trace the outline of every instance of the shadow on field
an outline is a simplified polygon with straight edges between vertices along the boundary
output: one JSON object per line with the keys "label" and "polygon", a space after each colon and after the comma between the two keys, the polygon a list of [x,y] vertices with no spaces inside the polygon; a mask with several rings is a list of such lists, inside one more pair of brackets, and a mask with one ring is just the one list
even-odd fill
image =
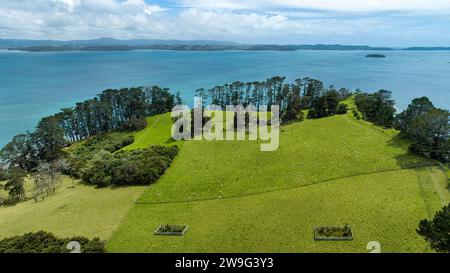
{"label": "shadow on field", "polygon": [[419,167],[433,166],[437,164],[432,160],[423,156],[412,153],[409,149],[410,144],[409,141],[397,135],[389,140],[388,144],[397,148],[405,149],[406,153],[395,157],[398,165],[403,169]]}

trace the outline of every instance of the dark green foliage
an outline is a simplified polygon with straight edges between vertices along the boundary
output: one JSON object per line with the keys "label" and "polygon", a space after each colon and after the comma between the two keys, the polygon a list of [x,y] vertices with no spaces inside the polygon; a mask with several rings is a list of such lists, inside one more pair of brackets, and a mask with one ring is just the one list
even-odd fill
{"label": "dark green foliage", "polygon": [[303,91],[302,104],[302,108],[305,109],[309,109],[313,107],[313,103],[320,97],[321,97],[324,91],[324,87],[322,82],[318,80],[307,78],[306,78],[302,80],[305,82]]}
{"label": "dark green foliage", "polygon": [[66,145],[66,141],[64,137],[64,131],[59,124],[61,123],[60,116],[51,116],[42,119],[39,123],[34,133],[34,144],[37,151],[37,155],[40,161],[52,161],[58,159],[62,154],[62,148]]}
{"label": "dark green foliage", "polygon": [[450,145],[449,132],[450,128],[449,123],[449,113],[447,110],[437,109],[432,109],[427,113],[415,118],[410,124],[406,131],[406,134],[410,140],[412,140],[411,150],[413,151],[444,162],[450,162]]}
{"label": "dark green foliage", "polygon": [[357,110],[353,109],[352,112],[354,117],[359,120],[361,119],[361,117]]}
{"label": "dark green foliage", "polygon": [[28,133],[15,136],[0,152],[0,159],[5,162],[18,166],[26,171],[30,171],[37,166],[40,161],[52,161],[58,158],[62,153],[62,149],[65,145],[64,132],[59,126],[59,119],[55,116],[50,116],[52,117],[43,118],[39,123],[34,133]]}
{"label": "dark green foliage", "polygon": [[339,93],[335,91],[329,91],[324,95],[317,98],[312,102],[312,106],[309,112],[308,113],[308,118],[321,118],[329,116],[331,116],[337,113],[337,108],[339,104]]}
{"label": "dark green foliage", "polygon": [[97,238],[90,240],[84,237],[63,238],[58,238],[51,233],[41,231],[33,233],[27,233],[23,235],[4,239],[0,241],[0,253],[70,253],[71,250],[67,249],[67,244],[72,241],[80,243],[82,253],[101,253],[105,252],[104,243]]}
{"label": "dark green foliage", "polygon": [[[121,129],[126,131],[143,129],[146,125],[145,117],[163,113],[170,112],[175,105],[175,97],[167,89],[153,86],[142,88],[134,88],[115,90],[108,89],[93,99],[78,103],[72,108],[63,109],[55,115],[43,118],[38,125],[35,132],[18,135],[0,151],[0,161],[19,166],[25,170],[30,171],[37,166],[38,162],[43,161],[49,162],[61,158],[63,147],[67,146],[67,142],[77,142],[116,129]],[[178,95],[177,101],[181,101]]]}
{"label": "dark green foliage", "polygon": [[283,124],[287,123],[291,121],[303,121],[304,119],[304,114],[301,110],[301,105],[300,88],[296,88],[296,86],[292,86],[292,88],[293,92],[289,92],[288,94],[287,103],[286,109],[284,111],[281,115],[281,121]]}
{"label": "dark green foliage", "polygon": [[431,221],[427,220],[423,220],[421,221],[417,230],[418,234],[424,237],[426,241],[428,241],[433,249],[439,252],[450,253],[450,204],[438,212]]}
{"label": "dark green foliage", "polygon": [[147,122],[145,118],[134,118],[130,120],[125,122],[119,129],[122,131],[139,131],[147,127]]}
{"label": "dark green foliage", "polygon": [[348,111],[348,106],[345,104],[339,104],[338,108],[337,106],[336,114],[346,114]]}
{"label": "dark green foliage", "polygon": [[386,127],[392,127],[394,120],[394,115],[396,111],[394,106],[394,102],[391,98],[391,91],[381,90],[377,92],[372,94],[362,93],[358,94],[355,98],[355,103],[358,109],[362,114],[364,119],[368,121],[372,122],[378,125]]}
{"label": "dark green foliage", "polygon": [[81,178],[81,169],[85,167],[86,163],[90,160],[97,159],[105,154],[100,151],[103,151],[109,153],[113,153],[134,142],[134,138],[133,136],[117,134],[108,134],[104,135],[99,135],[91,138],[85,141],[86,142],[73,148],[69,152],[69,154],[67,159],[70,166],[68,173],[78,178]]}
{"label": "dark green foliage", "polygon": [[96,185],[102,187],[111,185],[112,179],[111,175],[108,172],[111,163],[112,155],[109,151],[102,150],[97,153],[93,155],[92,159],[88,160],[85,162],[81,162],[82,166],[80,173],[81,178],[87,183]]}
{"label": "dark green foliage", "polygon": [[382,54],[370,54],[366,55],[366,58],[385,58],[386,56]]}
{"label": "dark green foliage", "polygon": [[176,232],[179,233],[183,232],[186,228],[186,226],[184,225],[177,225],[165,224],[160,226],[157,231],[159,232],[166,233]]}
{"label": "dark green foliage", "polygon": [[34,136],[29,133],[15,136],[10,143],[6,144],[0,151],[0,159],[12,165],[16,165],[25,170],[29,171],[38,165],[39,160],[35,146]]}
{"label": "dark green foliage", "polygon": [[278,105],[280,108],[280,113],[283,113],[286,109],[289,99],[293,93],[298,93],[300,95],[302,84],[301,86],[302,80],[297,80],[295,85],[285,84],[284,85],[285,77],[278,77],[273,77],[261,82],[234,82],[230,84],[226,84],[221,86],[216,86],[209,90],[201,89],[197,90],[197,94],[202,97],[205,104],[208,100],[211,104],[219,106],[223,109],[230,105],[242,105],[245,107],[251,104],[257,107],[265,105],[268,106],[268,111],[272,105]]}
{"label": "dark green foliage", "polygon": [[97,134],[124,127],[130,127],[136,122],[127,123],[131,120],[140,120],[146,117],[171,111],[174,105],[174,95],[171,94],[168,89],[153,86],[142,88],[134,88],[115,90],[110,89],[105,91],[93,99],[81,103],[77,103],[75,107],[64,109],[59,114],[61,121],[61,126],[64,130],[67,139],[73,142],[91,137]]}
{"label": "dark green foliage", "polygon": [[9,175],[8,179],[4,185],[3,187],[8,193],[10,200],[10,201],[17,202],[22,200],[25,198],[24,179],[26,175],[26,171],[22,169],[19,167],[10,167],[8,171],[8,175]]}
{"label": "dark green foliage", "polygon": [[85,182],[99,186],[120,185],[147,185],[153,183],[163,174],[177,154],[178,150],[176,146],[169,147],[159,146],[154,146],[147,149],[128,151],[121,151],[114,154],[104,151],[97,154],[91,159],[86,162],[81,170],[81,176]]}
{"label": "dark green foliage", "polygon": [[395,121],[395,128],[399,130],[402,136],[409,137],[408,132],[408,128],[413,121],[417,118],[427,113],[431,110],[435,108],[431,101],[426,97],[422,97],[414,99],[413,100],[406,110],[396,116]]}
{"label": "dark green foliage", "polygon": [[350,237],[354,234],[352,234],[352,229],[350,225],[346,224],[345,226],[341,227],[317,227],[316,230],[316,236],[321,237],[335,237],[333,238],[340,237]]}
{"label": "dark green foliage", "polygon": [[449,134],[450,130],[449,119],[450,114],[447,110],[437,109],[433,105],[426,97],[421,97],[423,98],[414,99],[407,109],[398,115],[397,116],[395,122],[395,127],[399,130],[402,137],[409,139],[412,143],[411,150],[417,153],[445,162],[450,162],[450,138]]}

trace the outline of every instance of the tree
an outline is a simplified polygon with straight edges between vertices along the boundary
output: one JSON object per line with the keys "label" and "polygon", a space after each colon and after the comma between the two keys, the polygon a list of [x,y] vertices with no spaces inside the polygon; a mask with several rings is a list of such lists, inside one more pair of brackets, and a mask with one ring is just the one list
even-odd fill
{"label": "tree", "polygon": [[19,201],[25,199],[24,179],[26,175],[26,171],[18,167],[12,167],[9,171],[10,174],[9,179],[3,187],[8,193],[10,198]]}
{"label": "tree", "polygon": [[431,221],[425,219],[421,221],[417,230],[417,233],[425,238],[425,240],[429,242],[432,248],[438,252],[443,252],[450,253],[450,204],[449,204],[436,214]]}
{"label": "tree", "polygon": [[92,159],[87,162],[81,170],[82,177],[84,181],[88,183],[93,184],[104,187],[110,185],[112,181],[112,177],[108,170],[113,156],[111,153],[104,150],[99,151]]}
{"label": "tree", "polygon": [[177,92],[175,96],[174,104],[177,105],[182,105],[183,103],[183,101],[181,97],[180,92]]}
{"label": "tree", "polygon": [[324,90],[323,82],[322,82],[318,80],[307,78],[306,77],[303,81],[305,84],[303,92],[302,109],[307,109],[311,108],[313,103],[320,97],[321,97]]}
{"label": "tree", "polygon": [[310,118],[320,118],[330,116],[336,114],[339,103],[339,93],[336,91],[330,91],[325,94],[326,95],[321,96],[313,101],[311,106],[311,110],[309,111],[308,116]]}
{"label": "tree", "polygon": [[358,109],[362,114],[364,119],[368,121],[372,122],[378,125],[386,127],[391,127],[394,122],[394,115],[396,111],[394,106],[395,104],[391,97],[391,92],[386,90],[381,90],[373,94],[361,93],[355,96],[355,103]]}
{"label": "tree", "polygon": [[450,156],[449,133],[450,132],[449,119],[450,114],[449,111],[441,109],[432,109],[426,113],[412,119],[412,121],[408,123],[408,127],[405,129],[403,134],[412,141],[411,150],[418,153],[425,155],[432,158],[446,162],[450,161]]}
{"label": "tree", "polygon": [[400,130],[400,136],[410,140],[411,144],[410,149],[415,152],[432,158],[446,162],[450,161],[450,146],[449,131],[450,133],[449,119],[450,113],[446,110],[435,108],[432,103],[427,97],[421,97],[413,100],[406,110],[399,114],[397,116],[395,120],[395,128]]}
{"label": "tree", "polygon": [[39,159],[45,161],[49,161],[56,160],[62,154],[62,150],[66,143],[64,136],[64,131],[61,127],[61,119],[57,116],[51,116],[42,119],[39,123],[34,134],[34,139]]}
{"label": "tree", "polygon": [[339,104],[338,108],[337,106],[336,114],[346,114],[348,111],[348,106],[346,104],[340,103],[342,104]]}
{"label": "tree", "polygon": [[431,110],[435,108],[430,100],[426,97],[420,97],[422,98],[417,98],[412,101],[408,106],[406,110],[396,116],[395,121],[394,127],[400,131],[402,136],[409,137],[407,130],[412,122],[418,117],[427,113]]}
{"label": "tree", "polygon": [[57,170],[55,169],[56,165],[45,162],[41,162],[37,168],[34,177],[33,199],[37,202],[39,198],[44,199],[54,194],[55,194],[56,188],[58,187],[58,183]]}
{"label": "tree", "polygon": [[3,149],[0,150],[0,157],[3,161],[8,163],[14,166],[16,165],[25,170],[29,171],[38,165],[38,157],[33,135],[29,133],[15,136],[12,141],[5,145]]}
{"label": "tree", "polygon": [[284,112],[282,113],[281,118],[282,123],[286,123],[293,120],[298,120],[300,121],[304,119],[304,115],[301,111],[301,100],[300,95],[299,93],[294,91],[289,95],[287,103],[287,106]]}

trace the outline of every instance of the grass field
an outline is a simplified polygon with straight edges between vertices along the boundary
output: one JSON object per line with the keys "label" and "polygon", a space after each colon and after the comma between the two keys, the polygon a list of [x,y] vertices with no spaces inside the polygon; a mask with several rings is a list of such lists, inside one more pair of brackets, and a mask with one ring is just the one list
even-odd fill
{"label": "grass field", "polygon": [[[417,167],[423,165],[436,165],[431,161],[408,153],[407,143],[397,139],[395,131],[382,129],[365,122],[356,120],[346,115],[317,120],[308,120],[283,127],[278,151],[265,153],[259,151],[259,143],[246,141],[241,142],[231,141],[225,142],[189,141],[184,143],[180,153],[167,173],[142,196],[125,221],[109,241],[107,247],[110,252],[367,252],[366,246],[369,241],[380,241],[383,252],[429,252],[429,247],[415,231],[421,219],[430,218],[444,204],[450,200],[443,171],[437,167]],[[313,237],[313,227],[328,225],[343,225],[347,223],[353,226],[356,238],[351,242],[314,242]],[[155,236],[151,233],[159,224],[186,224],[190,226],[186,235],[180,238]]]}
{"label": "grass field", "polygon": [[185,142],[179,154],[166,174],[138,200],[143,203],[197,200],[238,196],[279,189],[296,187],[354,175],[412,167],[424,164],[434,164],[428,160],[409,154],[404,144],[396,140],[390,131],[386,132],[343,115],[317,120],[308,120],[282,127],[279,150],[272,152],[260,152],[258,141],[191,141]]}
{"label": "grass field", "polygon": [[104,239],[108,239],[132,207],[137,197],[145,191],[146,187],[133,187],[111,188],[100,189],[93,187],[80,184],[67,177],[63,177],[62,186],[58,188],[56,194],[40,202],[36,203],[32,200],[26,201],[10,207],[0,207],[0,239],[29,232],[42,230],[50,232],[62,237],[77,236],[85,236],[90,238],[97,237]]}
{"label": "grass field", "polygon": [[134,143],[124,148],[124,150],[131,150],[138,149],[147,148],[153,145],[181,145],[183,142],[172,142],[171,136],[171,132],[172,120],[170,113],[158,115],[147,118],[147,122],[148,124],[146,128],[140,131],[133,134],[135,138]]}
{"label": "grass field", "polygon": [[[112,252],[339,252],[367,252],[366,246],[369,241],[379,241],[383,252],[422,252],[426,250],[426,243],[414,232],[420,220],[428,217],[415,169],[398,171],[365,175],[287,190],[229,199],[169,204],[136,205],[125,224],[121,226],[108,243],[108,250]],[[351,223],[356,238],[350,242],[314,242],[313,237],[313,227],[327,225],[342,225]],[[189,229],[184,237],[175,237],[154,236],[152,232],[158,225],[166,223],[189,224]]]}

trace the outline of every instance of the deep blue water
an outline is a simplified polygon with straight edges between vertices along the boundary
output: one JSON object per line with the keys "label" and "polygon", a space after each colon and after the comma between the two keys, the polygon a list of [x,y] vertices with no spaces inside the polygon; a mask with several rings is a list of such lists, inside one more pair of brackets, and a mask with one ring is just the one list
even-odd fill
{"label": "deep blue water", "polygon": [[324,81],[326,85],[371,91],[386,89],[393,91],[393,95],[399,109],[403,109],[415,97],[428,96],[437,106],[450,109],[450,51],[401,51],[385,52],[388,58],[382,59],[365,58],[367,51],[309,51],[287,52],[183,52],[161,51],[103,52],[29,53],[0,51],[0,146],[4,145],[14,135],[33,129],[41,117],[57,112],[62,107],[72,106],[74,102],[90,98],[108,88],[115,88],[150,85],[154,84],[169,87],[173,91],[180,91],[185,99],[190,102],[196,89],[202,87],[207,88],[234,81],[248,81],[263,80],[271,76],[284,75],[289,81],[302,77],[313,77]]}

